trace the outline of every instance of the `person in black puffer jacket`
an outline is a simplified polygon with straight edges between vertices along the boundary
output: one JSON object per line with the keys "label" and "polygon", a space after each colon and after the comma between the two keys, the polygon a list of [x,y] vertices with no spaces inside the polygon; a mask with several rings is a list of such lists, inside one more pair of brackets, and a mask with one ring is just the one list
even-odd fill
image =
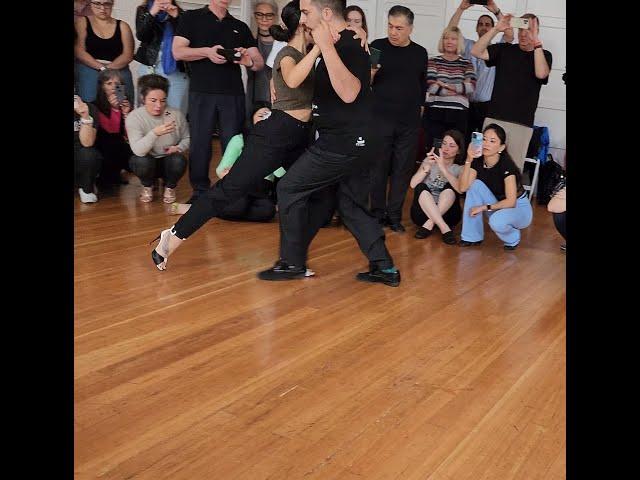
{"label": "person in black puffer jacket", "polygon": [[168,106],[180,110],[186,117],[188,106],[188,94],[189,80],[187,68],[184,62],[175,60],[171,51],[174,34],[177,27],[179,17],[184,11],[172,0],[145,0],[137,7],[136,16],[136,37],[141,43],[134,56],[135,60],[141,63],[138,72],[139,76],[155,73],[168,79],[170,83],[169,93],[167,99]]}

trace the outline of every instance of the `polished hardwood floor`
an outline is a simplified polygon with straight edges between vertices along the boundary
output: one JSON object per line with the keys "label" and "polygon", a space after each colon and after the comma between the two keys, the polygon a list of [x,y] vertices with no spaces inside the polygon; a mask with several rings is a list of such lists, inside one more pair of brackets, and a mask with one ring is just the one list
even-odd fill
{"label": "polished hardwood floor", "polygon": [[[368,265],[350,234],[343,227],[322,229],[311,248],[309,265],[317,276],[298,281],[269,283],[256,280],[256,272],[271,265],[277,256],[278,225],[212,220],[171,257],[166,271],[160,273],[152,264],[148,242],[174,221],[159,198],[149,205],[138,202],[138,185],[131,184],[91,205],[75,204],[75,478],[84,479],[258,480],[263,479],[409,479],[450,480],[565,479],[565,256],[559,249],[561,241],[545,208],[535,206],[533,225],[524,231],[520,248],[507,253],[490,231],[483,247],[466,249],[444,245],[438,235],[416,241],[412,226],[403,234],[387,232],[387,245],[404,277],[400,288],[356,282],[353,276]],[[184,177],[179,187],[179,200],[189,198],[188,180]]]}

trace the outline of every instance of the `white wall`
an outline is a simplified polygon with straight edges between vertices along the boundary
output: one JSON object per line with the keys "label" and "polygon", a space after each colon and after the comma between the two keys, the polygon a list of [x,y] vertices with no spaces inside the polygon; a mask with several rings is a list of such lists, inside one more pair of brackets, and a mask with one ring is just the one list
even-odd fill
{"label": "white wall", "polygon": [[[541,89],[540,99],[535,118],[535,124],[549,127],[551,138],[551,151],[557,161],[563,163],[566,144],[566,88],[561,78],[566,69],[566,2],[562,0],[497,0],[498,7],[504,12],[519,15],[529,12],[536,14],[541,20],[540,36],[546,48],[553,54],[553,64],[548,84]],[[347,5],[356,4],[364,10],[368,20],[370,40],[386,36],[387,12],[393,5],[400,4],[409,7],[415,14],[413,40],[427,48],[430,55],[437,55],[437,43],[443,29],[459,4],[460,0],[348,0]],[[125,20],[135,30],[135,11],[141,0],[116,0],[112,16]],[[475,31],[476,18],[487,10],[481,6],[473,6],[464,12],[459,26],[467,38],[477,38]],[[251,25],[251,0],[232,0],[230,10],[233,15]],[[209,3],[208,0],[193,0],[185,1],[177,0],[183,9],[197,8]],[[135,77],[138,65],[135,61],[130,65]],[[279,5],[283,6],[289,0],[278,0]]]}
{"label": "white wall", "polygon": [[[556,160],[563,164],[566,145],[566,88],[561,78],[566,69],[566,2],[562,0],[496,0],[498,7],[505,13],[512,13],[518,16],[528,12],[536,14],[541,21],[540,36],[546,49],[552,53],[553,60],[549,83],[541,88],[540,98],[534,124],[548,126],[551,138],[551,152]],[[392,6],[399,4],[410,8],[415,15],[412,39],[427,48],[430,56],[438,55],[437,44],[442,31],[459,5],[461,0],[348,0],[347,5],[359,5],[365,12],[369,28],[369,40],[386,37],[387,13]],[[476,39],[475,25],[478,17],[488,11],[482,6],[475,5],[464,12],[459,25],[466,37]]]}

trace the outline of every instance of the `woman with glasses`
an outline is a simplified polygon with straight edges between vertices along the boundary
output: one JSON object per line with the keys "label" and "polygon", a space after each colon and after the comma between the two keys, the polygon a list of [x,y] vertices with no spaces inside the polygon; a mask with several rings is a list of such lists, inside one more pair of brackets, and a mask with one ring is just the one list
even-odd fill
{"label": "woman with glasses", "polygon": [[134,41],[131,29],[127,23],[112,17],[113,0],[92,0],[90,4],[93,14],[92,16],[78,18],[75,22],[76,37],[75,46],[75,54],[77,66],[77,75],[78,93],[83,100],[92,102],[96,99],[98,74],[107,69],[118,70],[125,86],[128,99],[134,99],[134,90],[132,77],[129,65],[133,58]]}
{"label": "woman with glasses", "polygon": [[[257,47],[263,59],[267,59],[274,46],[274,39],[269,31],[270,27],[275,23],[278,12],[278,6],[275,0],[255,0],[253,12],[257,28],[256,36],[257,42]],[[256,71],[247,70],[247,89],[245,98],[246,102],[245,110],[247,114],[247,123],[250,123],[251,117],[251,113],[263,106],[271,106],[270,89],[269,85],[272,77],[272,68],[266,65],[263,69]]]}
{"label": "woman with glasses", "polygon": [[186,116],[188,108],[188,94],[189,78],[183,61],[176,61],[172,53],[172,44],[179,17],[184,11],[173,0],[143,0],[142,4],[137,7],[136,14],[136,37],[141,43],[133,58],[141,64],[138,70],[138,75],[156,74],[166,78],[170,84],[167,102],[169,107],[180,110]]}

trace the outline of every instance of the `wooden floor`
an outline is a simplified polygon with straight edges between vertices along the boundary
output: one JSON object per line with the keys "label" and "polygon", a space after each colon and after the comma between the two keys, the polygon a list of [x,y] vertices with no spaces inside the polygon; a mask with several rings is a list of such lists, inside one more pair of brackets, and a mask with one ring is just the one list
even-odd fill
{"label": "wooden floor", "polygon": [[[171,257],[166,272],[158,272],[151,262],[149,241],[174,221],[160,201],[142,205],[137,199],[138,185],[128,185],[93,206],[75,202],[75,473],[76,479],[230,480],[289,479],[524,480],[565,478],[565,255],[558,249],[561,241],[546,210],[536,205],[533,225],[524,231],[520,248],[506,253],[491,232],[481,248],[462,248],[443,245],[439,235],[416,241],[413,226],[405,234],[387,233],[387,245],[404,278],[399,288],[358,283],[353,276],[368,265],[345,228],[322,229],[311,247],[309,264],[317,277],[289,282],[261,282],[254,275],[277,259],[278,223],[256,224],[212,220]],[[186,199],[190,191],[186,178],[179,184],[179,199]]]}

